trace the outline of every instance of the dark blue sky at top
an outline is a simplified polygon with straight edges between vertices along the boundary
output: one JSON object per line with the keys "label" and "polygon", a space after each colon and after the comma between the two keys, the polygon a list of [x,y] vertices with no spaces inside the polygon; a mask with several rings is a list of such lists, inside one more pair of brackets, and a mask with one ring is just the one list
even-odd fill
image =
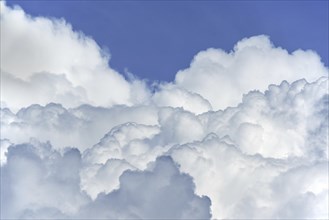
{"label": "dark blue sky at top", "polygon": [[19,4],[28,14],[55,17],[63,17],[68,22],[72,24],[74,30],[80,30],[93,38],[102,47],[107,47],[111,55],[110,66],[122,73],[126,69],[141,78],[169,81],[173,80],[177,71],[188,67],[194,55],[201,50],[211,47],[224,49],[229,52],[237,41],[245,37],[262,34],[269,35],[275,45],[288,49],[290,52],[299,48],[315,50],[322,58],[323,62],[328,66],[328,1],[180,1],[35,1],[7,1],[8,5]]}

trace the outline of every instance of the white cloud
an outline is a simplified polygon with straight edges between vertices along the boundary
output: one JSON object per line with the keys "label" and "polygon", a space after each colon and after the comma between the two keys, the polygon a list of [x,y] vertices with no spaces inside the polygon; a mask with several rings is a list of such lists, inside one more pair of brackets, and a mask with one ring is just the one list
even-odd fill
{"label": "white cloud", "polygon": [[[143,125],[132,123],[128,123],[115,127],[101,139],[99,143],[88,149],[84,153],[84,158],[87,162],[97,164],[103,164],[109,159],[124,159],[128,161],[133,166],[141,169],[145,169],[148,162],[154,160],[157,156],[159,154],[163,153],[162,147],[156,146],[155,141],[151,142],[151,139],[157,135],[160,131],[159,126],[153,126]],[[153,151],[154,155],[151,155]]]}
{"label": "white cloud", "polygon": [[[243,102],[236,107],[223,111],[209,112],[197,115],[179,108],[150,106],[134,107],[98,108],[86,106],[68,110],[58,105],[52,104],[43,107],[35,105],[19,111],[16,115],[4,108],[2,125],[7,132],[2,132],[2,138],[7,138],[6,143],[17,142],[17,136],[25,136],[20,141],[27,141],[30,136],[24,133],[30,128],[35,137],[48,138],[57,143],[59,147],[68,146],[71,140],[65,139],[67,131],[75,131],[77,139],[73,139],[75,144],[95,141],[97,136],[105,136],[96,144],[73,145],[83,150],[80,174],[81,181],[79,187],[93,199],[102,193],[109,194],[103,199],[110,203],[114,202],[111,195],[120,187],[119,178],[125,170],[148,170],[148,164],[161,155],[171,155],[180,166],[179,170],[192,176],[196,185],[196,192],[199,196],[206,195],[211,199],[211,210],[213,218],[288,218],[306,216],[310,218],[319,218],[325,216],[328,212],[327,208],[328,200],[327,196],[328,188],[325,182],[328,176],[326,164],[328,160],[328,78],[323,77],[312,83],[301,80],[291,83],[284,82],[279,85],[270,85],[268,90],[263,93],[253,91],[243,97]],[[96,207],[101,216],[109,214],[101,211],[102,205]],[[10,164],[11,157],[3,158],[3,164]],[[310,175],[316,171],[316,175],[306,180],[301,176]],[[40,131],[50,129],[51,137]],[[64,214],[69,214],[58,207],[52,207]],[[288,195],[285,190],[288,186],[293,189]],[[305,206],[303,214],[297,211]],[[32,213],[37,217],[43,213]],[[58,143],[58,137],[65,138]],[[7,151],[9,145],[7,144],[3,151]],[[18,185],[24,180],[17,179]],[[91,131],[87,128],[98,128]],[[20,193],[17,197],[26,195]],[[106,128],[111,130],[106,133]],[[92,204],[91,211],[95,208]],[[128,121],[136,123],[124,123]],[[90,136],[86,135],[89,130]],[[121,213],[120,208],[117,214]]]}
{"label": "white cloud", "polygon": [[[51,19],[43,17],[31,17],[18,7],[14,8],[7,7],[4,2],[1,2],[1,70],[2,76],[1,85],[2,101],[4,105],[16,109],[32,104],[46,104],[50,102],[59,102],[68,107],[76,106],[80,104],[87,103],[96,105],[109,106],[116,104],[131,104],[135,101],[142,101],[146,92],[141,92],[137,85],[132,86],[124,77],[108,66],[109,55],[105,54],[92,38],[86,36],[80,32],[73,31],[71,25],[67,23],[62,19]],[[137,93],[142,97],[136,97]],[[134,97],[130,97],[133,93]]]}
{"label": "white cloud", "polygon": [[119,188],[119,178],[125,170],[133,170],[137,169],[124,160],[116,159],[107,159],[105,163],[85,163],[81,171],[81,189],[85,191],[89,195],[90,195],[92,199],[96,199],[99,193],[108,193]]}
{"label": "white cloud", "polygon": [[150,106],[144,106],[132,107],[118,106],[111,108],[104,108],[85,105],[72,109],[67,109],[58,104],[51,103],[45,106],[33,105],[27,108],[20,109],[17,114],[13,114],[9,109],[1,109],[2,118],[9,118],[6,120],[1,120],[1,134],[2,138],[7,138],[17,144],[21,143],[28,142],[31,137],[37,138],[41,141],[51,141],[55,148],[62,148],[68,146],[73,146],[78,147],[83,150],[95,144],[109,131],[114,127],[125,123],[132,122],[139,123],[145,125],[157,125],[157,108]]}
{"label": "white cloud", "polygon": [[1,2],[1,73],[2,77],[1,84],[1,104],[15,111],[32,104],[46,105],[50,102],[60,103],[66,107],[75,107],[84,104],[107,107],[119,104],[129,105],[153,102],[161,106],[172,105],[178,107],[183,107],[187,110],[200,113],[211,109],[211,105],[198,94],[190,93],[183,89],[163,87],[151,100],[151,94],[144,81],[138,79],[129,74],[129,82],[120,74],[108,66],[109,56],[97,44],[94,40],[80,32],[73,31],[71,26],[63,19],[40,17],[31,17],[18,7],[10,8]]}
{"label": "white cloud", "polygon": [[[276,210],[277,213],[272,218],[281,218],[300,219],[304,218],[315,219],[326,219],[328,215],[328,207],[323,204],[328,204],[328,162],[321,162],[310,165],[301,166],[283,173],[274,179],[272,186],[272,190],[276,192],[273,197],[273,198],[277,205]],[[289,186],[294,184],[294,187]],[[290,185],[286,184],[290,182]]]}
{"label": "white cloud", "polygon": [[[196,192],[200,195],[206,195],[212,200],[212,213],[214,218],[219,219],[248,219],[303,218],[307,217],[312,219],[323,218],[328,214],[327,203],[328,205],[328,187],[327,183],[328,175],[328,168],[325,161],[312,163],[302,158],[288,159],[277,159],[265,158],[259,155],[251,156],[245,155],[236,147],[227,143],[215,136],[213,136],[200,142],[186,145],[174,148],[171,153],[173,159],[179,163],[182,171],[188,173],[194,178],[196,185]],[[312,177],[299,178],[311,174],[311,170],[316,171],[316,176]],[[290,179],[282,178],[286,175],[291,175]],[[300,207],[296,207],[295,201],[300,203]],[[312,198],[305,198],[310,194]],[[309,168],[304,170],[304,166]],[[294,199],[299,198],[298,202]],[[301,213],[302,208],[305,212]]]}
{"label": "white cloud", "polygon": [[10,74],[3,72],[1,73],[3,83],[1,84],[3,105],[9,107],[14,110],[17,110],[21,107],[28,106],[32,104],[46,104],[50,102],[61,103],[65,106],[77,106],[83,103],[87,103],[88,101],[86,90],[82,86],[74,87],[71,82],[67,80],[65,74],[58,75],[54,74],[46,73],[40,73],[32,75],[28,80],[24,80],[17,78]]}
{"label": "white cloud", "polygon": [[[182,171],[190,174],[195,179],[197,194],[209,196],[212,202],[212,210],[214,218],[270,218],[322,218],[328,214],[327,206],[328,202],[328,166],[324,166],[328,161],[328,78],[321,78],[313,83],[308,83],[303,79],[290,84],[283,82],[280,86],[271,85],[265,94],[258,92],[250,92],[236,108],[229,108],[224,111],[205,113],[199,117],[208,133],[214,133],[199,142],[190,143],[172,148],[170,154],[181,166]],[[307,180],[297,178],[308,174],[317,169],[316,176]],[[280,185],[275,186],[286,174],[292,177],[281,180]],[[283,188],[292,189],[288,195]],[[296,211],[305,206],[304,213]],[[298,188],[301,184],[306,188],[302,190]]]}
{"label": "white cloud", "polygon": [[109,57],[91,38],[72,30],[71,26],[63,20],[29,16],[21,9],[8,7],[1,1],[1,193],[2,218],[168,218],[213,218],[217,219],[262,218],[326,218],[328,214],[328,98],[328,68],[321,63],[318,55],[311,51],[298,50],[289,54],[285,49],[274,46],[266,36],[259,36],[243,39],[228,53],[220,49],[208,49],[197,54],[188,69],[179,71],[174,82],[154,84],[154,88],[150,89],[145,82],[130,75],[128,80],[108,66]]}
{"label": "white cloud", "polygon": [[228,135],[241,150],[247,154],[260,154],[265,157],[282,158],[310,155],[312,150],[317,151],[317,157],[323,157],[328,158],[328,153],[326,149],[326,144],[328,121],[328,108],[327,104],[328,100],[328,78],[323,77],[312,83],[308,83],[304,80],[300,80],[293,83],[291,85],[286,82],[281,83],[280,86],[271,85],[267,91],[263,94],[259,92],[251,92],[243,97],[243,101],[238,107],[226,109],[224,112],[220,111],[214,113],[206,114],[203,117],[209,122],[207,126],[209,128],[208,132],[213,132],[222,137]]}
{"label": "white cloud", "polygon": [[206,112],[212,110],[212,107],[208,100],[204,99],[200,94],[194,93],[189,92],[182,88],[180,88],[171,84],[166,84],[168,85],[162,85],[160,90],[153,95],[152,100],[157,106],[166,107],[176,107],[176,108],[180,107],[184,109],[185,110],[198,114]]}
{"label": "white cloud", "polygon": [[214,109],[224,109],[229,106],[234,106],[240,102],[242,95],[252,90],[259,90],[264,91],[269,84],[278,84],[285,80],[289,82],[304,78],[309,81],[313,81],[322,76],[328,76],[328,70],[321,62],[320,58],[315,52],[298,50],[290,54],[284,49],[276,47],[272,44],[267,36],[261,35],[243,39],[236,44],[233,51],[228,53],[220,49],[215,49],[211,48],[198,53],[194,58],[189,68],[179,71],[176,76],[175,81],[176,85],[194,93],[200,94],[204,98],[210,102]]}

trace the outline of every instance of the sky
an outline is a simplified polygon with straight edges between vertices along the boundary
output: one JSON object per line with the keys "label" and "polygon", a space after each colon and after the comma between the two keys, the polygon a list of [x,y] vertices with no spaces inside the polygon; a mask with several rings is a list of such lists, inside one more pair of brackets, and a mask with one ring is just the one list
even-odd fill
{"label": "sky", "polygon": [[329,219],[329,82],[328,55],[327,2],[265,1],[242,2],[236,1],[159,1],[27,1],[11,2],[0,1],[0,170],[0,219],[227,219]]}
{"label": "sky", "polygon": [[106,47],[111,55],[110,66],[120,72],[130,72],[141,78],[146,78],[151,80],[172,81],[177,71],[188,67],[190,62],[196,53],[211,47],[230,51],[236,42],[244,37],[249,37],[262,34],[269,35],[274,44],[284,48],[291,52],[299,48],[305,50],[309,49],[317,52],[321,57],[323,62],[328,66],[329,61],[328,52],[329,27],[328,20],[328,1],[183,1],[51,1],[14,1],[8,0],[8,5],[18,4],[28,13],[35,16],[46,16],[67,19],[72,25],[74,30],[78,30],[93,38],[101,47]]}

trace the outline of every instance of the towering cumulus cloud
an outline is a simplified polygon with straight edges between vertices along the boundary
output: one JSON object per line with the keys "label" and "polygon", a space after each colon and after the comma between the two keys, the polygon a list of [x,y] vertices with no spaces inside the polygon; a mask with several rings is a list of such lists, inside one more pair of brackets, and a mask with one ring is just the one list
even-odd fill
{"label": "towering cumulus cloud", "polygon": [[285,49],[274,46],[268,37],[264,35],[241,39],[230,52],[212,48],[198,53],[194,58],[189,68],[177,72],[174,82],[154,83],[156,89],[148,87],[145,82],[134,77],[125,77],[108,66],[109,55],[102,50],[92,38],[74,30],[65,20],[30,16],[18,7],[11,8],[1,3],[1,218],[6,219],[158,219],[328,219],[328,134],[329,118],[328,69],[315,52],[299,50],[290,53]]}

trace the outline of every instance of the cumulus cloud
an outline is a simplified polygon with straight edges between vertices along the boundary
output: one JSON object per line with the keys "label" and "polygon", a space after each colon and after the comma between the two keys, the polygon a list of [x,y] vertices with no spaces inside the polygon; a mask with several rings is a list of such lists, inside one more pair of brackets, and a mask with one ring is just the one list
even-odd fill
{"label": "cumulus cloud", "polygon": [[[116,104],[131,104],[137,97],[131,98],[131,94],[144,96],[146,92],[140,92],[140,86],[133,86],[120,74],[108,66],[109,56],[98,46],[94,40],[80,32],[73,31],[71,25],[62,19],[51,19],[43,17],[31,17],[18,7],[12,8],[6,6],[4,2],[1,2],[1,66],[2,78],[1,85],[3,105],[16,109],[33,104],[46,104],[51,101],[58,102],[70,107],[85,103],[97,105],[108,106]],[[144,98],[138,97],[137,100]]]}
{"label": "cumulus cloud", "polygon": [[[327,158],[326,144],[328,121],[328,78],[322,78],[312,83],[308,83],[304,80],[300,80],[290,84],[286,82],[282,82],[279,86],[271,85],[265,94],[258,92],[251,92],[243,97],[243,101],[237,108],[229,108],[224,111],[220,111],[202,116],[209,121],[208,125],[209,131],[213,132],[221,137],[228,136],[238,145],[243,152],[247,154],[260,154],[266,157],[280,158],[309,155],[311,150],[308,145],[312,142],[312,149],[317,148],[318,155]],[[206,118],[212,118],[215,120],[210,120]]]}
{"label": "cumulus cloud", "polygon": [[36,138],[42,141],[51,141],[55,148],[62,148],[68,146],[75,146],[81,149],[86,149],[99,141],[102,137],[114,127],[125,123],[132,122],[139,123],[145,125],[153,125],[157,124],[157,111],[155,107],[147,106],[140,106],[134,107],[118,106],[111,108],[94,107],[89,105],[85,105],[71,109],[67,109],[59,104],[51,103],[45,106],[41,106],[36,104],[26,108],[21,109],[15,114],[7,108],[1,110],[2,117],[7,119],[1,121],[1,133],[3,138],[7,138],[15,143],[26,143],[31,137]]}
{"label": "cumulus cloud", "polygon": [[208,100],[205,99],[200,95],[196,93],[188,92],[188,91],[184,89],[171,84],[167,84],[165,85],[161,85],[161,89],[152,96],[152,100],[157,106],[164,107],[174,107],[178,108],[180,107],[188,111],[198,114],[206,112],[212,110],[212,107]]}
{"label": "cumulus cloud", "polygon": [[11,8],[1,2],[1,181],[1,218],[14,219],[20,218],[53,219],[88,218],[94,219],[101,218],[231,219],[328,218],[328,135],[329,117],[328,70],[315,52],[299,50],[289,53],[284,49],[273,45],[267,36],[256,36],[239,41],[231,52],[211,48],[197,54],[188,68],[177,73],[175,81],[166,83],[154,83],[151,89],[142,81],[129,74],[128,79],[108,66],[109,57],[92,38],[74,30],[63,19],[32,17],[19,8]]}
{"label": "cumulus cloud", "polygon": [[[138,172],[134,171],[127,171],[122,174],[120,178],[120,188],[108,194],[99,194],[95,201],[82,209],[81,216],[86,216],[89,218],[113,218],[153,219],[208,219],[212,216],[209,213],[210,200],[206,197],[199,197],[194,194],[195,187],[191,178],[185,174],[181,174],[176,166],[170,157],[160,157],[155,162],[151,171]],[[107,207],[111,207],[109,210]]]}
{"label": "cumulus cloud", "polygon": [[55,218],[64,217],[76,213],[81,205],[89,201],[89,197],[85,193],[81,192],[79,185],[79,171],[81,164],[81,157],[80,152],[76,149],[66,149],[62,155],[57,151],[53,150],[50,144],[43,144],[35,141],[29,144],[15,145],[9,147],[7,155],[7,163],[1,167],[1,218],[9,219],[30,218]]}
{"label": "cumulus cloud", "polygon": [[[123,217],[152,216],[128,213],[123,214],[119,207],[116,212],[102,211],[101,207],[106,208],[108,204],[114,203],[114,197],[121,201],[121,195],[116,197],[116,190],[120,190],[120,177],[127,170],[149,170],[149,164],[161,155],[170,155],[179,166],[179,171],[190,174],[196,186],[195,191],[198,196],[207,196],[211,201],[211,213],[214,218],[298,218],[306,216],[310,218],[324,218],[328,213],[327,207],[328,201],[328,169],[326,165],[328,161],[328,78],[321,78],[311,84],[303,80],[299,80],[292,83],[283,82],[279,85],[272,85],[263,93],[255,91],[248,93],[237,107],[196,115],[180,108],[145,106],[141,108],[131,107],[121,107],[116,110],[86,106],[68,110],[55,104],[44,106],[32,106],[15,114],[6,109],[3,110],[5,116],[2,122],[7,130],[16,129],[15,134],[23,134],[26,129],[17,127],[19,121],[27,127],[32,124],[43,126],[41,122],[46,121],[54,136],[58,133],[65,137],[59,124],[76,130],[74,126],[88,126],[87,120],[100,124],[102,117],[110,122],[113,114],[120,120],[112,111],[118,111],[125,117],[131,114],[130,122],[114,126],[95,144],[88,147],[75,146],[85,149],[81,157],[80,180],[79,189],[87,194],[88,198],[95,202],[85,204],[89,209],[97,212],[100,216]],[[4,143],[4,152],[11,148],[8,140],[17,141],[14,136],[8,137],[9,133],[3,133]],[[2,161],[6,168],[12,159],[10,152]],[[59,112],[67,114],[63,119],[58,119],[64,116],[53,117]],[[61,142],[62,146],[67,146],[70,140],[68,139]],[[42,216],[40,212],[33,212],[35,217]],[[60,209],[59,213],[71,215],[66,211]],[[71,117],[79,117],[76,121],[68,119]],[[305,207],[303,214],[298,210]],[[28,141],[28,134],[22,140]],[[152,118],[146,109],[153,113]],[[18,184],[24,180],[17,179]],[[31,129],[37,131],[37,126]],[[136,123],[139,118],[144,119]],[[83,215],[79,211],[76,215]],[[82,133],[77,135],[83,137]]]}
{"label": "cumulus cloud", "polygon": [[[170,157],[159,157],[146,171],[125,171],[120,177],[111,171],[118,172],[119,163],[110,160],[102,167],[102,171],[98,172],[103,184],[119,179],[117,189],[109,193],[102,191],[93,201],[80,187],[80,172],[86,172],[82,168],[82,158],[78,149],[68,148],[61,152],[54,150],[50,144],[33,141],[28,144],[10,146],[7,156],[9,161],[1,169],[2,176],[1,181],[1,199],[6,202],[2,204],[1,218],[11,219],[40,218],[62,219],[73,218],[109,219],[118,218],[136,218],[140,219],[151,218],[164,218],[168,219],[189,218],[210,219],[210,200],[206,196],[201,197],[194,194],[195,185],[189,175],[181,173],[178,168]],[[15,175],[19,173],[24,173],[24,175]],[[125,170],[131,168],[127,166]]]}
{"label": "cumulus cloud", "polygon": [[[236,146],[229,144],[224,140],[220,139],[215,135],[211,136],[200,142],[189,144],[173,149],[171,155],[181,166],[181,170],[188,173],[194,178],[197,188],[197,193],[209,196],[212,202],[212,212],[214,217],[220,219],[273,219],[277,218],[281,219],[286,218],[325,218],[328,213],[327,207],[323,204],[328,204],[328,186],[327,182],[328,172],[327,162],[323,161],[311,162],[300,158],[288,159],[281,159],[265,158],[260,155],[245,155]],[[302,178],[310,174],[310,169],[317,170],[316,177],[307,180]],[[304,206],[307,207],[304,214],[297,210]],[[285,175],[294,175],[289,180],[284,178]],[[303,182],[301,188],[299,181]],[[297,203],[303,204],[298,207]],[[298,197],[298,201],[294,200]]]}
{"label": "cumulus cloud", "polygon": [[[6,6],[5,2],[1,2],[1,73],[2,77],[1,84],[1,104],[16,111],[23,107],[33,104],[45,105],[50,102],[60,103],[66,107],[75,107],[84,104],[107,107],[120,104],[129,105],[145,103],[150,103],[151,94],[144,81],[130,75],[126,79],[118,72],[108,66],[110,56],[106,51],[99,47],[92,38],[73,30],[70,24],[63,19],[40,17],[31,17],[18,7],[12,8]],[[180,90],[175,92],[179,94],[179,99],[173,97],[169,98],[162,97],[161,92],[153,100],[160,105],[174,104],[192,111],[207,111],[210,105],[199,95]],[[184,104],[178,104],[181,100]],[[167,93],[171,93],[170,88]]]}
{"label": "cumulus cloud", "polygon": [[189,68],[179,71],[175,78],[175,84],[189,91],[199,94],[204,98],[210,102],[215,109],[223,109],[229,106],[234,106],[240,102],[242,95],[252,90],[257,90],[264,91],[269,84],[278,84],[285,80],[290,82],[303,78],[309,81],[313,81],[322,76],[328,76],[328,70],[322,63],[320,58],[315,52],[311,51],[296,50],[290,54],[287,50],[273,45],[267,36],[261,35],[243,39],[237,43],[232,51],[227,53],[224,50],[211,48],[200,52],[195,56]]}

